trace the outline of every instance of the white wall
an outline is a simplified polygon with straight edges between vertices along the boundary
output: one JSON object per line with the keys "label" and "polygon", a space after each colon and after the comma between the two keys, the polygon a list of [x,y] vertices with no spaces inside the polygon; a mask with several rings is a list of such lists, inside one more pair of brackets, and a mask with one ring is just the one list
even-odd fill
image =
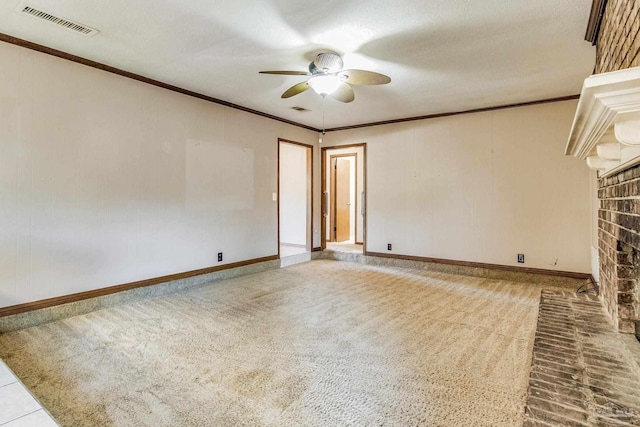
{"label": "white wall", "polygon": [[[0,307],[217,265],[217,252],[224,252],[224,264],[277,254],[277,203],[271,200],[277,189],[277,137],[318,145],[317,134],[306,130],[155,87],[13,45],[0,43],[2,66],[0,94]],[[319,222],[319,198],[317,194],[315,219]],[[313,243],[319,246],[319,233]]]}
{"label": "white wall", "polygon": [[307,148],[300,146],[281,142],[280,150],[280,242],[287,244],[306,245],[307,235]]}
{"label": "white wall", "polygon": [[[2,73],[0,88],[0,307],[216,265],[216,252],[225,252],[223,264],[277,254],[277,205],[270,196],[277,191],[277,141],[279,137],[314,145],[314,247],[319,246],[320,182],[318,134],[303,129],[186,96],[1,42]],[[328,133],[323,146],[367,142],[368,208],[367,251],[386,252],[386,242],[394,243],[393,253],[514,265],[517,252],[526,253],[526,267],[590,272],[590,201],[589,172],[583,162],[562,155],[577,101],[565,102]],[[547,262],[558,256],[556,267]]]}
{"label": "white wall", "polygon": [[590,226],[591,220],[590,173],[583,161],[563,155],[577,101],[561,102],[356,129],[327,133],[323,146],[367,142],[367,183],[368,205],[366,251],[385,252],[387,243],[393,243],[392,253],[428,257],[517,266],[517,253],[525,253],[525,267],[590,273]]}

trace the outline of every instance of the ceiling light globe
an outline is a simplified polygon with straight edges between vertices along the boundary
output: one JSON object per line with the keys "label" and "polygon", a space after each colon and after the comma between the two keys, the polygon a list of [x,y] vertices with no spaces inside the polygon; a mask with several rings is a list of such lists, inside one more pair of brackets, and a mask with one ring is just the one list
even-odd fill
{"label": "ceiling light globe", "polygon": [[336,91],[342,82],[338,77],[334,76],[329,76],[325,75],[323,76],[317,76],[311,77],[308,81],[308,83],[314,91],[318,94],[323,95],[327,95],[332,93]]}

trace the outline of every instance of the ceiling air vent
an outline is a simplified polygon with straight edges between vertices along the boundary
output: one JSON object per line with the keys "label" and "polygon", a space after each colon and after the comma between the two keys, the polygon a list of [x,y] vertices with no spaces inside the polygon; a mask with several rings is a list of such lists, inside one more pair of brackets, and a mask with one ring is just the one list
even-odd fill
{"label": "ceiling air vent", "polygon": [[299,112],[302,112],[311,111],[307,109],[299,106],[294,106],[290,108]]}
{"label": "ceiling air vent", "polygon": [[98,33],[99,31],[90,27],[59,17],[55,16],[43,11],[28,6],[24,6],[19,8],[20,13],[44,20],[61,27],[81,34],[90,37]]}

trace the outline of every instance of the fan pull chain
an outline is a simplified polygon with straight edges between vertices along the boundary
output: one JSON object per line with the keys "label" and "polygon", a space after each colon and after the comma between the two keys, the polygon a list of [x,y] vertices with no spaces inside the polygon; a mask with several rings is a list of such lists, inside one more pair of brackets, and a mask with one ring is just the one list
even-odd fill
{"label": "fan pull chain", "polygon": [[319,139],[319,144],[322,144],[323,140],[323,136],[325,135],[325,102],[326,94],[322,94],[322,100],[323,98],[322,105],[322,131],[321,135]]}

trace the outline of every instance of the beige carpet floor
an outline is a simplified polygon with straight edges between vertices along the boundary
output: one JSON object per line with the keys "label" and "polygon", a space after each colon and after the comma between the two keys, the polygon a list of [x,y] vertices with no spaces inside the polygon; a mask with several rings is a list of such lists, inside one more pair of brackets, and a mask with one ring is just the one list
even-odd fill
{"label": "beige carpet floor", "polygon": [[119,306],[23,330],[0,335],[0,355],[62,426],[383,426],[521,426],[541,286],[399,268],[362,265],[332,261],[315,261],[224,281],[178,293]]}

